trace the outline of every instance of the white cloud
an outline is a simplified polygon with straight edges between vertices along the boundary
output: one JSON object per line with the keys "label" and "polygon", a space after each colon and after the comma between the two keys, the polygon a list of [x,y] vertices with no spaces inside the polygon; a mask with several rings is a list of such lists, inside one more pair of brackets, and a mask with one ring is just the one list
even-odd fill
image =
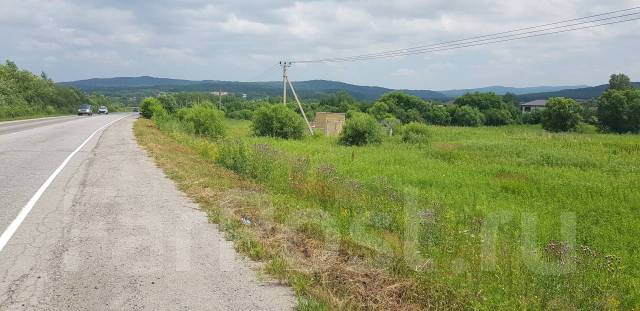
{"label": "white cloud", "polygon": [[[573,1],[547,0],[532,1],[522,0],[501,1],[497,0],[369,0],[287,1],[281,0],[218,2],[200,0],[178,1],[160,0],[151,2],[116,0],[111,1],[51,0],[0,0],[0,37],[0,58],[10,58],[36,71],[46,67],[55,76],[66,80],[104,75],[108,72],[157,75],[199,79],[246,79],[280,59],[310,59],[369,53],[429,44],[594,14],[638,5],[635,0],[577,0]],[[632,52],[640,48],[639,21],[627,24],[501,44],[358,64],[312,65],[291,70],[300,78],[322,78],[406,88],[451,88],[497,84],[515,85],[565,83],[597,83],[603,81],[602,72],[625,71],[640,80],[640,70]],[[566,75],[544,76],[544,72],[564,71]],[[76,61],[83,66],[64,66],[66,62]],[[566,76],[573,80],[561,80]]]}
{"label": "white cloud", "polygon": [[231,14],[225,22],[221,23],[221,28],[226,31],[234,33],[245,34],[265,34],[270,32],[270,28],[268,25],[261,23],[239,18],[234,14]]}

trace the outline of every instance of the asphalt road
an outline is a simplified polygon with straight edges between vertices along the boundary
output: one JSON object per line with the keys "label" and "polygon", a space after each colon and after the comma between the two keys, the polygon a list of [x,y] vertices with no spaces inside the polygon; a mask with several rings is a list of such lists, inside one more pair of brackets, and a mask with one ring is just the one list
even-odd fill
{"label": "asphalt road", "polygon": [[131,130],[136,115],[112,114],[107,116],[54,118],[0,123],[0,267],[0,310],[285,310],[294,308],[294,298],[290,289],[265,281],[253,270],[254,265],[238,256],[231,245],[193,202],[180,193],[137,145]]}

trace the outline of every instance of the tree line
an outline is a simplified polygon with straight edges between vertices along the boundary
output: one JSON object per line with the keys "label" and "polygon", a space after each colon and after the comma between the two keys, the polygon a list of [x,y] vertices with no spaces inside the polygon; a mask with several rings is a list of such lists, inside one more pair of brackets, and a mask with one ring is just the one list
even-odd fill
{"label": "tree line", "polygon": [[[304,103],[304,109],[311,120],[317,111],[346,113],[347,121],[340,142],[349,145],[359,145],[380,142],[385,135],[399,134],[405,142],[426,141],[428,136],[427,124],[443,126],[501,126],[513,124],[541,124],[544,129],[554,132],[574,131],[583,126],[591,126],[594,131],[623,133],[627,132],[638,133],[640,129],[640,89],[634,88],[626,74],[611,75],[610,88],[598,98],[591,101],[580,103],[572,99],[559,97],[549,99],[543,109],[522,113],[517,96],[509,93],[503,96],[492,93],[468,93],[448,103],[426,101],[418,97],[400,92],[386,93],[373,103],[360,102],[345,92],[339,92],[310,103]],[[206,93],[176,93],[163,95],[143,101],[142,115],[151,119],[154,110],[178,116],[177,120],[189,120],[195,128],[201,127],[195,117],[188,118],[178,112],[191,113],[190,107],[198,107],[194,110],[204,121],[208,118],[219,121],[222,115],[230,118],[252,120],[255,135],[288,138],[303,138],[305,127],[298,108],[294,105],[282,106],[279,98],[267,98],[260,100],[246,100],[232,95],[221,97]],[[210,110],[218,111],[205,113]]]}
{"label": "tree line", "polygon": [[81,104],[87,103],[96,106],[108,106],[112,112],[122,109],[122,105],[113,101],[104,95],[98,94],[87,95],[75,88],[56,84],[44,73],[36,75],[26,70],[21,70],[14,62],[7,60],[4,64],[0,64],[0,119],[12,119],[26,117],[62,114],[73,114]]}

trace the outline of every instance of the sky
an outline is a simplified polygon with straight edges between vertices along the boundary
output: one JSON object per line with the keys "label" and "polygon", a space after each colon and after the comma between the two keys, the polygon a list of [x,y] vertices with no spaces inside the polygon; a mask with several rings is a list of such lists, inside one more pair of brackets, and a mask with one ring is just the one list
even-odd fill
{"label": "sky", "polygon": [[[288,1],[277,0],[247,1],[156,0],[152,1],[118,0],[0,0],[0,62],[10,58],[20,67],[38,73],[43,71],[56,81],[67,81],[97,77],[150,76],[198,80],[265,81],[279,80],[281,73],[277,61],[347,56],[404,48],[470,37],[639,6],[640,1],[623,0],[394,0]],[[606,83],[611,73],[625,72],[635,81],[640,80],[640,20],[628,23],[493,45],[358,63],[296,64],[290,70],[290,80],[328,79],[357,84],[400,88],[441,90],[489,86],[594,85]]]}

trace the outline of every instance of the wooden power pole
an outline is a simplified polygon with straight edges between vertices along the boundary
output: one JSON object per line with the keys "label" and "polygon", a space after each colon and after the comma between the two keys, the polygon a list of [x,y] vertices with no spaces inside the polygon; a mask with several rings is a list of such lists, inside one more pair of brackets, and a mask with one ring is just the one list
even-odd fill
{"label": "wooden power pole", "polygon": [[288,77],[287,68],[291,66],[291,62],[284,61],[280,63],[283,69],[283,104],[286,105],[287,103],[287,84],[290,87],[296,101],[299,109],[308,127],[310,133],[313,135],[314,133],[313,129],[308,119],[295,90],[291,82]]}

